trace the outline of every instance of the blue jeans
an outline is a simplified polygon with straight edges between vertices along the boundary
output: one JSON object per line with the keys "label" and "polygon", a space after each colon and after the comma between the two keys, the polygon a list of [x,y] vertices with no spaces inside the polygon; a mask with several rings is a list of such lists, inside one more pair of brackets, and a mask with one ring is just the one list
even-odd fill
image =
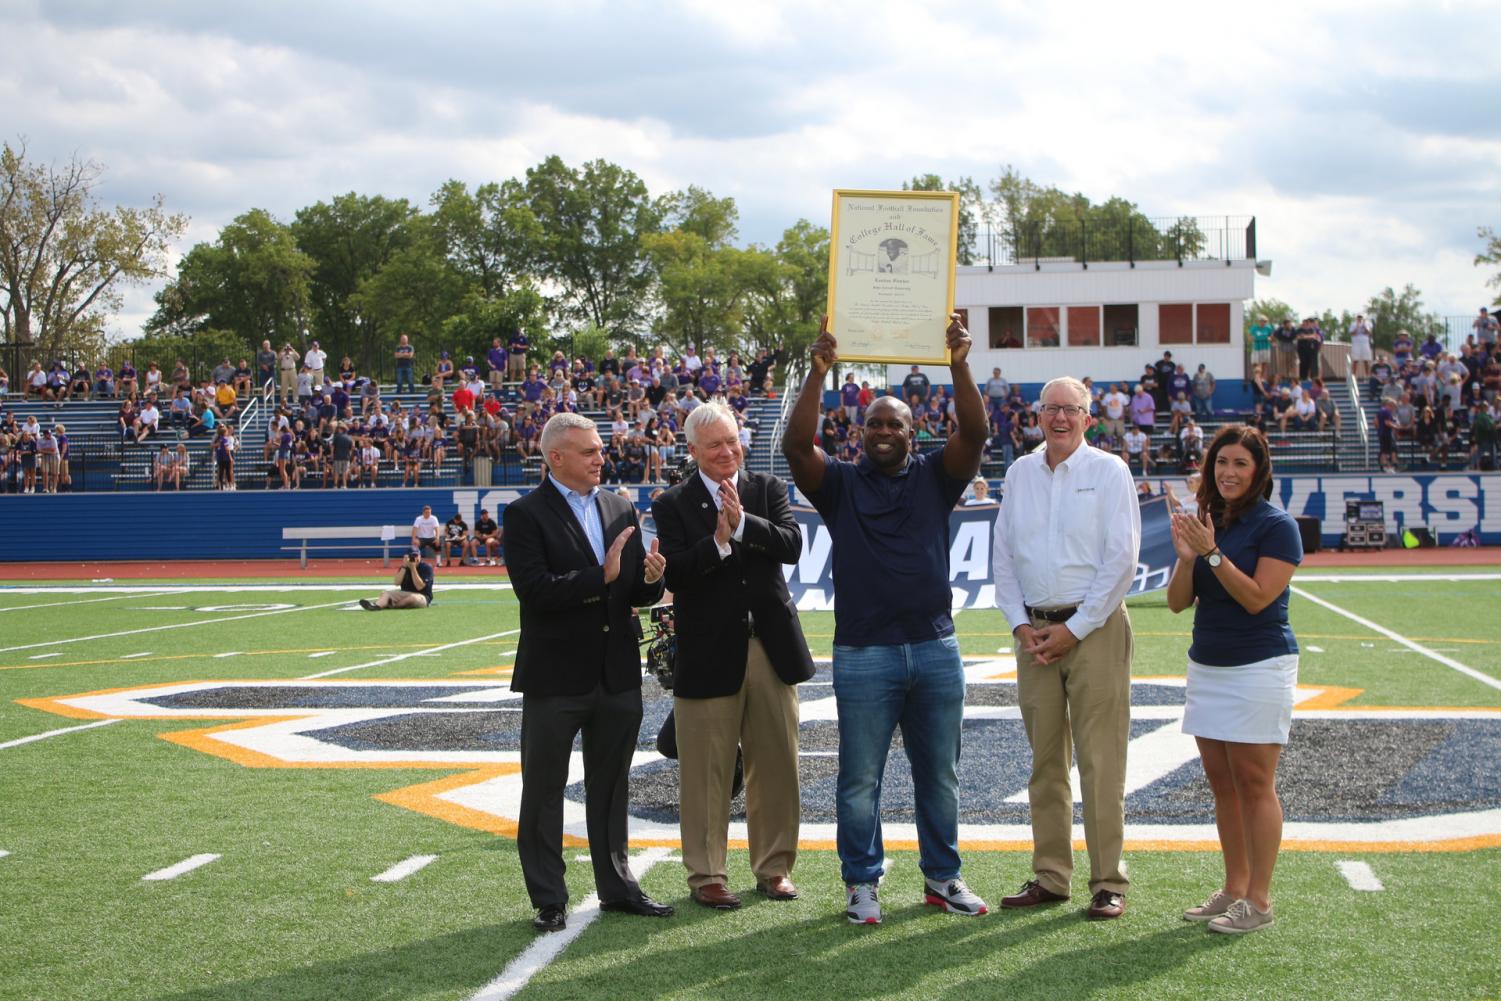
{"label": "blue jeans", "polygon": [[404,385],[407,392],[414,392],[413,375],[413,366],[411,362],[398,362],[396,366],[395,389],[396,394],[402,392]]}
{"label": "blue jeans", "polygon": [[957,640],[952,636],[916,644],[856,647],[836,645],[833,651],[833,683],[839,719],[839,769],[837,783],[837,842],[843,878],[848,885],[877,882],[882,874],[883,850],[880,802],[883,774],[894,731],[899,725],[912,772],[921,869],[929,879],[945,880],[957,877],[961,868],[958,847],[958,766],[965,691],[963,668]]}
{"label": "blue jeans", "polygon": [[1213,414],[1212,407],[1212,398],[1206,398],[1193,395],[1191,399],[1194,412],[1197,418],[1212,418]]}

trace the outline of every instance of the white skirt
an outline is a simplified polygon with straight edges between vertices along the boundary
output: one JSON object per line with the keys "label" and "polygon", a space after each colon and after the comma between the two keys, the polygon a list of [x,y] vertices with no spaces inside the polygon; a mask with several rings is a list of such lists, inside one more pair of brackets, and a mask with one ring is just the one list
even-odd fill
{"label": "white skirt", "polygon": [[1185,708],[1182,731],[1193,736],[1238,743],[1286,744],[1288,740],[1299,658],[1297,654],[1287,654],[1248,664],[1225,667],[1203,665],[1188,659]]}
{"label": "white skirt", "polygon": [[1349,359],[1352,361],[1364,361],[1368,362],[1372,361],[1372,348],[1369,340],[1363,341],[1352,341],[1350,348]]}

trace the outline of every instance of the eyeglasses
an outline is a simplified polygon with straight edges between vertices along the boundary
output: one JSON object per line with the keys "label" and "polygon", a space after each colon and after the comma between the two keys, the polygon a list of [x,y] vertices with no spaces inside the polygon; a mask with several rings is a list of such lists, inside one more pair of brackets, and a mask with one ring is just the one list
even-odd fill
{"label": "eyeglasses", "polygon": [[1076,417],[1086,412],[1086,408],[1081,406],[1075,405],[1046,404],[1041,407],[1041,412],[1048,416],[1056,416],[1060,414],[1071,418]]}

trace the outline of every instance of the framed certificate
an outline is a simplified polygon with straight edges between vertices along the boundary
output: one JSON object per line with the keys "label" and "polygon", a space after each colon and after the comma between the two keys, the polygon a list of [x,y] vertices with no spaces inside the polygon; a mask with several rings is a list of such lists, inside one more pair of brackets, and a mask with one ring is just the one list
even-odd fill
{"label": "framed certificate", "polygon": [[838,190],[834,190],[827,309],[840,361],[947,364],[946,330],[953,307],[960,196],[956,192]]}

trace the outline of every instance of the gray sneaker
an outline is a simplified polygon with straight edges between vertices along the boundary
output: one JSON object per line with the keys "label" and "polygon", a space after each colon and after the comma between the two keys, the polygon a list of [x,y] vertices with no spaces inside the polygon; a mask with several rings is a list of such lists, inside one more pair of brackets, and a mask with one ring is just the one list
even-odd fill
{"label": "gray sneaker", "polygon": [[1231,934],[1242,934],[1256,931],[1274,924],[1275,920],[1271,906],[1264,912],[1258,909],[1246,899],[1235,900],[1227,909],[1226,912],[1210,921],[1208,927],[1209,931]]}
{"label": "gray sneaker", "polygon": [[1236,899],[1222,890],[1215,890],[1203,904],[1183,912],[1184,920],[1199,922],[1207,922],[1225,913]]}
{"label": "gray sneaker", "polygon": [[988,913],[988,908],[985,902],[970,890],[961,879],[956,878],[945,881],[925,879],[925,904],[942,907],[945,911],[968,916],[976,916]]}
{"label": "gray sneaker", "polygon": [[846,917],[851,924],[881,924],[881,912],[878,897],[878,887],[874,882],[847,886],[847,902]]}

